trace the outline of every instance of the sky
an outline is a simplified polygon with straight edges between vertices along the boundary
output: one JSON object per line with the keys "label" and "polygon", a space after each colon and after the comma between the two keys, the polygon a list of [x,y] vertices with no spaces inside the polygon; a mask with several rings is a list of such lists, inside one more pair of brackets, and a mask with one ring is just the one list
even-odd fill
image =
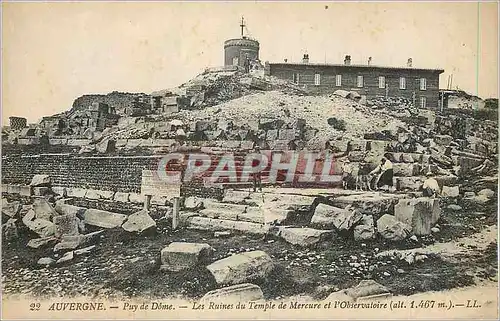
{"label": "sky", "polygon": [[305,51],[310,55],[310,62],[342,63],[344,55],[351,55],[352,64],[366,64],[369,56],[375,65],[404,66],[408,58],[412,58],[414,67],[445,69],[440,80],[440,88],[446,88],[449,75],[453,73],[453,86],[484,98],[498,97],[498,4],[494,2],[337,2],[147,2],[118,2],[8,3],[2,2],[2,124],[7,125],[9,116],[27,117],[29,122],[37,122],[41,117],[61,112],[70,108],[74,99],[84,94],[118,91],[146,93],[179,85],[199,74],[204,68],[223,65],[223,42],[227,39],[240,37],[240,17],[245,16],[249,35],[260,42],[260,60],[269,62],[300,61]]}

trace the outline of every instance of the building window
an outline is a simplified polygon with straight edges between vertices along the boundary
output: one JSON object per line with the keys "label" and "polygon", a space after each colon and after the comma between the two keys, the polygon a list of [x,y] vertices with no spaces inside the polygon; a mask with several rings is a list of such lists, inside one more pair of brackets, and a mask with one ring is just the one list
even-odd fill
{"label": "building window", "polygon": [[426,90],[426,78],[420,78],[420,90]]}
{"label": "building window", "polygon": [[420,97],[420,104],[421,108],[426,108],[426,97]]}
{"label": "building window", "polygon": [[314,84],[317,86],[319,86],[321,81],[321,77],[320,74],[315,74],[314,80]]}
{"label": "building window", "polygon": [[357,76],[357,87],[359,88],[363,87],[363,76]]}
{"label": "building window", "polygon": [[336,75],[336,86],[339,87],[342,85],[342,75]]}
{"label": "building window", "polygon": [[402,89],[406,89],[406,81],[405,77],[400,77],[399,84],[399,88]]}
{"label": "building window", "polygon": [[299,75],[298,73],[294,73],[293,76],[293,83],[298,84],[299,84]]}
{"label": "building window", "polygon": [[385,77],[383,76],[379,76],[378,81],[379,79],[379,88],[385,88]]}

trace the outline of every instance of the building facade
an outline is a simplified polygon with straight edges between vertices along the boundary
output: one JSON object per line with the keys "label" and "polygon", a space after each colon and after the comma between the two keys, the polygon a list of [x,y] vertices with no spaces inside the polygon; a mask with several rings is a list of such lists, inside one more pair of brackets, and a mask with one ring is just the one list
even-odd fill
{"label": "building facade", "polygon": [[445,71],[441,69],[427,69],[411,67],[411,58],[408,62],[407,67],[389,67],[369,65],[350,65],[350,56],[346,56],[344,64],[309,63],[309,56],[305,55],[302,63],[266,63],[266,74],[290,81],[314,93],[323,94],[332,93],[338,89],[357,92],[368,99],[378,97],[402,97],[406,98],[419,108],[437,109],[440,105],[439,98],[439,75]]}

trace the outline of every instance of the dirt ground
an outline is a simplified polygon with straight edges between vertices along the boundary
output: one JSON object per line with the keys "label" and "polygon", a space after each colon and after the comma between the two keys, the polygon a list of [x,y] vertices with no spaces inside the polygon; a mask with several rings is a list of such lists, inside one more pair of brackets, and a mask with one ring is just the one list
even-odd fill
{"label": "dirt ground", "polygon": [[[213,233],[190,230],[169,231],[169,220],[159,221],[156,231],[140,236],[131,235],[120,229],[106,230],[98,242],[95,251],[86,256],[79,256],[64,265],[42,269],[36,262],[39,258],[52,255],[52,247],[34,250],[26,247],[28,240],[34,236],[21,229],[21,237],[12,243],[2,242],[2,282],[4,295],[14,295],[53,297],[90,296],[111,298],[136,297],[162,298],[166,297],[199,298],[205,293],[218,287],[206,268],[198,268],[183,272],[174,273],[159,270],[159,257],[161,249],[173,241],[201,242],[209,244],[216,250],[214,260],[244,251],[263,250],[273,258],[276,267],[267,280],[254,280],[255,284],[260,285],[267,299],[277,299],[297,295],[306,295],[320,300],[334,291],[356,285],[361,279],[373,279],[389,288],[394,295],[406,295],[469,286],[480,282],[497,280],[498,264],[496,237],[491,236],[497,225],[497,210],[496,199],[483,205],[473,204],[464,199],[456,200],[463,210],[448,210],[447,205],[455,202],[442,199],[443,216],[439,222],[440,232],[416,241],[408,240],[398,243],[390,243],[380,238],[370,242],[363,243],[338,237],[319,244],[314,249],[306,249],[294,246],[272,236],[264,237],[233,233],[229,238],[214,238]],[[428,252],[427,259],[411,264],[394,256],[379,258],[375,254],[392,249],[415,249],[427,246],[441,246],[446,251],[451,243],[457,251],[450,253],[451,261],[444,254]],[[484,183],[484,187],[495,189],[494,183]]]}

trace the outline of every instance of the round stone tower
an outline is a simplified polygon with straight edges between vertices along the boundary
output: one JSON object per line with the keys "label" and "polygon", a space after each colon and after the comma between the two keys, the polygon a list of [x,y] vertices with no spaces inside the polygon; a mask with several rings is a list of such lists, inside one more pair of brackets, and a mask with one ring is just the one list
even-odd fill
{"label": "round stone tower", "polygon": [[260,46],[258,41],[247,37],[243,35],[243,30],[245,26],[243,18],[242,17],[241,26],[241,38],[235,39],[229,39],[224,42],[224,65],[226,66],[237,65],[243,67],[246,59],[248,58],[251,62],[259,59],[259,50]]}

